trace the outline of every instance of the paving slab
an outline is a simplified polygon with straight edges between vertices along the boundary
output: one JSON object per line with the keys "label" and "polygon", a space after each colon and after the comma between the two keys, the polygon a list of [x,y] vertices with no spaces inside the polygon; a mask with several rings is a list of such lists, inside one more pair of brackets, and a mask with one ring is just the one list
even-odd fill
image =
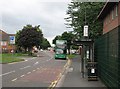
{"label": "paving slab", "polygon": [[85,78],[82,78],[82,75],[80,71],[81,67],[80,55],[79,57],[79,54],[76,58],[72,59],[70,60],[72,60],[72,64],[71,65],[67,71],[68,71],[66,75],[65,76],[64,81],[62,81],[62,86],[58,87],[63,89],[67,87],[71,88],[70,87],[74,88],[72,87],[76,88],[74,87],[81,89],[81,88],[88,89],[107,89],[105,85],[104,85],[100,79],[97,80],[99,81],[88,81],[87,75],[85,75]]}

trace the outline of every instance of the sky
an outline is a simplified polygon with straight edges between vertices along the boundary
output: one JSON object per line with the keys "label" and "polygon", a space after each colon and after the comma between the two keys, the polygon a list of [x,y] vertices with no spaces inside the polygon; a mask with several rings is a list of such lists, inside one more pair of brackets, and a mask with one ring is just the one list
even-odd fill
{"label": "sky", "polygon": [[24,25],[30,24],[34,26],[36,25],[40,25],[40,27],[42,30],[44,37],[48,39],[51,44],[52,44],[52,41],[56,35],[60,35],[65,31],[69,31],[73,30],[69,28],[66,28],[65,24],[67,22],[63,19],[68,16],[66,14],[66,13],[68,5],[69,4],[71,0],[0,0],[0,28],[4,31],[11,34],[15,34],[16,32],[17,31],[22,29]]}

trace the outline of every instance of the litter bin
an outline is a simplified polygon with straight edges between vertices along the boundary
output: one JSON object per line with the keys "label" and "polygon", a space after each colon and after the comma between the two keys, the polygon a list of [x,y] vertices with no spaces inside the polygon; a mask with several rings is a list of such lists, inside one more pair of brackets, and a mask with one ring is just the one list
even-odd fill
{"label": "litter bin", "polygon": [[93,80],[97,81],[98,79],[97,66],[97,62],[88,62],[88,67],[87,65],[88,71],[88,81],[93,81]]}

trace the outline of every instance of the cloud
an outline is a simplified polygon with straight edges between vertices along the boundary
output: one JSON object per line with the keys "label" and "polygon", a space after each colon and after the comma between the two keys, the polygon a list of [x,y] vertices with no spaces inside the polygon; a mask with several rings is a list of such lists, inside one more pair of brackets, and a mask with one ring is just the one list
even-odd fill
{"label": "cloud", "polygon": [[22,29],[23,26],[27,24],[38,25],[40,25],[44,35],[47,38],[51,41],[56,35],[60,35],[62,33],[67,29],[64,24],[65,22],[64,17],[65,19],[68,4],[70,1],[71,0],[67,0],[67,3],[66,0],[2,0],[2,3],[0,12],[2,12],[2,22],[0,24],[2,23],[2,29],[7,32],[10,33],[15,33],[17,30]]}

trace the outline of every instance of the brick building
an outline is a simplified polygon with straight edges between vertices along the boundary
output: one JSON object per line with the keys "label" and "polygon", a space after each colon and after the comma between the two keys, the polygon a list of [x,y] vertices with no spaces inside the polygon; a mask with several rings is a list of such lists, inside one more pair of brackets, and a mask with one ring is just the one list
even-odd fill
{"label": "brick building", "polygon": [[11,52],[12,49],[15,50],[15,45],[11,45],[10,42],[10,36],[15,36],[15,34],[8,34],[2,30],[0,30],[0,39],[1,37],[0,42],[0,46],[1,50],[0,48],[0,53],[5,52]]}
{"label": "brick building", "polygon": [[99,76],[104,83],[105,83],[108,88],[109,89],[120,89],[120,75],[119,77],[120,73],[120,2],[106,2],[106,3],[100,13],[97,18],[98,20],[103,22],[103,34],[100,38],[95,41],[95,58],[98,62],[98,72]]}
{"label": "brick building", "polygon": [[120,8],[120,2],[107,2],[104,6],[99,15],[98,14],[98,19],[103,21],[103,34],[104,34],[112,30],[120,25],[120,19],[119,21],[120,17],[120,9],[117,8]]}

